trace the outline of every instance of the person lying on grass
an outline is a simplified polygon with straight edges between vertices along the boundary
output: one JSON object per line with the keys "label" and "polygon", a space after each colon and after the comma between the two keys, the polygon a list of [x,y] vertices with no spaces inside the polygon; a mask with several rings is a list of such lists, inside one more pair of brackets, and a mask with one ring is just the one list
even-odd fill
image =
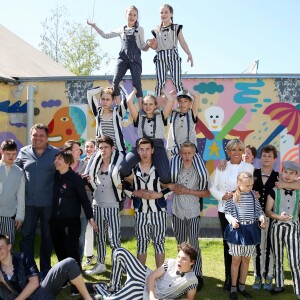
{"label": "person lying on grass", "polygon": [[39,273],[34,259],[23,253],[11,253],[12,246],[8,237],[0,233],[0,299],[11,300],[19,300],[23,299],[36,300],[54,300],[60,291],[65,282],[70,281],[78,290],[84,300],[91,300],[93,299],[89,294],[86,287],[79,267],[75,260],[71,258],[67,258],[54,265],[49,271],[45,278],[41,282],[39,278]]}

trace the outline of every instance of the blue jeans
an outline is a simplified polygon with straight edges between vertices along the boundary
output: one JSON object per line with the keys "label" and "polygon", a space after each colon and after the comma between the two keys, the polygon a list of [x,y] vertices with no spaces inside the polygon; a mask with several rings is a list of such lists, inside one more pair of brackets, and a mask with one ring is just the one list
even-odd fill
{"label": "blue jeans", "polygon": [[50,231],[50,226],[49,222],[52,214],[52,206],[39,207],[26,205],[25,210],[25,218],[22,227],[22,238],[20,242],[20,250],[25,253],[34,257],[34,241],[38,220],[40,220],[41,232],[41,239],[39,255],[40,255],[40,270],[44,276],[47,274],[51,267],[52,241]]}

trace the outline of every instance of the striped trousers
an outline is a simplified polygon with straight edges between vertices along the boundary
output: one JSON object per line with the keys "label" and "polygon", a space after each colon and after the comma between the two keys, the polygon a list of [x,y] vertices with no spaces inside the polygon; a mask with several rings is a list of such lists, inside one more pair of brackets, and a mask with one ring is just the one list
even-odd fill
{"label": "striped trousers", "polygon": [[159,96],[161,92],[161,89],[165,86],[167,72],[170,71],[171,77],[172,77],[172,81],[176,89],[177,94],[183,90],[183,86],[181,78],[181,59],[178,53],[178,49],[176,48],[166,50],[162,50],[158,52],[154,59],[156,70],[156,74],[157,80],[155,90],[156,95]]}
{"label": "striped trousers", "polygon": [[107,233],[109,238],[110,248],[113,250],[121,246],[120,237],[120,219],[119,208],[112,207],[108,208],[101,208],[95,204],[93,207],[95,221],[97,224],[99,231],[96,237],[97,251],[98,255],[97,260],[100,263],[104,264],[106,255],[106,239]]}
{"label": "striped trousers", "polygon": [[0,233],[9,237],[11,243],[13,246],[15,239],[15,231],[16,233],[15,224],[15,220],[11,218],[13,217],[0,216]]}
{"label": "striped trousers", "polygon": [[198,238],[200,234],[200,216],[198,217],[183,220],[179,218],[175,215],[173,213],[172,218],[172,225],[177,244],[180,244],[184,242],[188,242],[194,247],[198,254],[196,262],[193,268],[193,270],[196,276],[202,276],[202,259],[201,250],[199,246],[199,243]]}
{"label": "striped trousers", "polygon": [[255,277],[261,277],[259,278],[270,276],[268,277],[273,277],[274,269],[273,252],[272,254],[271,245],[270,233],[271,229],[270,222],[270,218],[266,217],[266,225],[265,229],[261,230],[261,243],[257,245],[252,258],[253,258],[254,274]]}
{"label": "striped trousers", "polygon": [[153,243],[155,254],[161,254],[165,253],[164,246],[165,240],[165,236],[167,224],[167,215],[166,211],[160,211],[156,212],[151,212],[145,213],[139,212],[135,212],[135,233],[137,240],[137,254],[143,254],[147,253],[147,249],[151,238]]}
{"label": "striped trousers", "polygon": [[274,270],[276,287],[284,287],[284,272],[283,268],[284,246],[285,244],[291,271],[294,289],[295,294],[300,295],[300,268],[299,231],[299,221],[290,223],[279,223],[275,221],[272,223],[271,230],[271,244],[273,252],[274,258]]}
{"label": "striped trousers", "polygon": [[[123,248],[119,248],[114,251],[113,258],[113,262],[111,275],[110,280],[110,287],[113,289],[119,291],[116,293],[111,295],[108,291],[100,288],[100,293],[105,297],[102,299],[128,300],[142,300],[143,298],[144,289],[146,282],[147,268],[138,261],[138,259],[127,250]],[[125,271],[127,275],[127,278],[125,284],[121,290],[121,282],[122,276]]]}

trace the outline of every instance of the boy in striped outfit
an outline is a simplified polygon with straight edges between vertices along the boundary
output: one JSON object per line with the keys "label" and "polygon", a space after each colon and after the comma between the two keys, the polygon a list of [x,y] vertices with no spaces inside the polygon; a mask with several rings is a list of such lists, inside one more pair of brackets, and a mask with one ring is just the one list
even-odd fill
{"label": "boy in striped outfit", "polygon": [[[273,221],[271,227],[271,242],[274,258],[274,270],[276,287],[270,292],[273,294],[278,294],[284,292],[284,278],[283,261],[284,245],[286,246],[286,250],[288,255],[289,263],[292,275],[294,291],[297,296],[297,299],[300,299],[300,272],[299,225],[299,190],[275,189],[268,196],[266,208],[266,215],[275,220]],[[294,161],[284,161],[282,164],[282,180],[287,183],[293,183],[298,176],[299,167]]]}
{"label": "boy in striped outfit", "polygon": [[167,217],[167,209],[166,196],[170,189],[161,189],[159,176],[157,171],[152,162],[152,155],[154,151],[153,140],[146,138],[142,138],[136,142],[140,161],[132,170],[133,176],[133,184],[131,188],[127,187],[125,193],[132,198],[135,212],[135,232],[137,240],[137,256],[140,262],[145,266],[147,255],[147,248],[151,238],[155,249],[155,254],[156,266],[159,267],[164,263],[165,253],[164,247]]}

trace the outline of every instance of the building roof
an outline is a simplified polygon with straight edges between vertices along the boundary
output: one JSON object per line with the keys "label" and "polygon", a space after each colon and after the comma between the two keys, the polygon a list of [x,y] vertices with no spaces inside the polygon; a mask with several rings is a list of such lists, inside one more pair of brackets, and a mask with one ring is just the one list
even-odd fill
{"label": "building roof", "polygon": [[0,52],[0,78],[5,78],[9,80],[21,77],[37,77],[60,76],[74,76],[74,74],[60,65],[43,53],[35,48],[0,24],[0,39],[1,43]]}

